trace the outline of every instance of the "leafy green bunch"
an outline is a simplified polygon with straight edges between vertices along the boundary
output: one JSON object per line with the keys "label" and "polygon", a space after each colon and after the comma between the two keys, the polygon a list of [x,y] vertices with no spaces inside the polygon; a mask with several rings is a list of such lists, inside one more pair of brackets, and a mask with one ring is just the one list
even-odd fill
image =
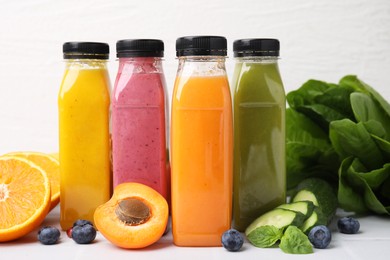
{"label": "leafy green bunch", "polygon": [[379,214],[390,214],[390,105],[382,96],[371,87],[354,76],[349,75],[342,78],[337,85],[316,80],[309,80],[298,89],[287,94],[287,100],[289,107],[286,112],[287,138],[287,186],[291,191],[301,181],[309,177],[320,177],[330,182],[337,191],[339,204],[343,209],[360,213],[373,212]]}

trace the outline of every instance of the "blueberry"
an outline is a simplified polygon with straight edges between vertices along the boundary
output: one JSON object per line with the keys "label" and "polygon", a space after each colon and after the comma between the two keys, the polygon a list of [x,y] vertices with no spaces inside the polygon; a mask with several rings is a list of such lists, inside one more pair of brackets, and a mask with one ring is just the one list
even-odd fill
{"label": "blueberry", "polygon": [[321,249],[325,249],[329,244],[331,240],[331,233],[329,229],[325,226],[323,225],[320,225],[313,227],[310,231],[308,236],[309,240],[315,248]]}
{"label": "blueberry", "polygon": [[56,244],[60,236],[60,232],[57,228],[49,226],[45,226],[38,231],[38,239],[42,244],[47,245],[51,245]]}
{"label": "blueberry", "polygon": [[243,244],[244,240],[242,236],[238,231],[234,229],[230,229],[223,233],[221,241],[224,248],[228,250],[228,251],[235,252],[240,250]]}
{"label": "blueberry", "polygon": [[344,217],[340,219],[339,219],[337,223],[338,228],[341,233],[350,234],[355,234],[359,231],[360,225],[359,221],[357,219],[350,217]]}
{"label": "blueberry", "polygon": [[92,225],[88,224],[84,224],[86,225],[78,226],[74,226],[72,229],[72,237],[75,242],[79,244],[88,244],[92,242],[96,237],[96,232],[95,228]]}
{"label": "blueberry", "polygon": [[87,220],[81,219],[79,219],[75,221],[73,225],[73,227],[78,226],[83,226],[87,224],[91,225],[92,226],[93,226],[92,222]]}

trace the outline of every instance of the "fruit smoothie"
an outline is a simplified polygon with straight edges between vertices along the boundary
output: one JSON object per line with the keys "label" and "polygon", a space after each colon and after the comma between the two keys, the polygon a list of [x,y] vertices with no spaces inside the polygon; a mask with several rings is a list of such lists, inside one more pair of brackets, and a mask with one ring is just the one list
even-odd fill
{"label": "fruit smoothie", "polygon": [[119,68],[112,99],[112,133],[113,155],[113,183],[114,187],[123,182],[136,182],[144,184],[156,190],[168,200],[168,188],[169,181],[166,169],[167,152],[166,151],[166,134],[165,79],[162,70],[161,61],[157,61],[152,57],[145,58],[121,58]]}
{"label": "fruit smoothie", "polygon": [[69,229],[78,218],[93,221],[93,215],[96,207],[108,201],[111,195],[110,153],[109,130],[109,107],[110,103],[109,78],[104,62],[92,61],[79,62],[75,61],[67,64],[67,66],[60,90],[58,102],[59,108],[59,152],[61,181],[60,186],[60,205],[61,209],[60,218],[61,227],[65,230]]}
{"label": "fruit smoothie", "polygon": [[233,198],[234,228],[243,232],[251,222],[264,213],[286,202],[286,178],[285,173],[286,169],[285,142],[285,95],[275,56],[271,58],[255,57],[245,57],[237,59],[233,78],[234,96],[234,183]]}
{"label": "fruit smoothie", "polygon": [[231,102],[228,82],[226,76],[179,76],[176,80],[174,90],[172,108],[171,146],[172,152],[172,217],[174,244],[181,246],[221,246],[221,236],[223,232],[229,229],[231,224],[232,186],[232,123]]}

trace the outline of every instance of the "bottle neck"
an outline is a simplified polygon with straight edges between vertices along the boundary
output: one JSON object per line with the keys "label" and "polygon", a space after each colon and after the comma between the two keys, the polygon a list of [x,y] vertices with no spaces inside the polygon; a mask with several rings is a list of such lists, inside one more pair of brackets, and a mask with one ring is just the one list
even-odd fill
{"label": "bottle neck", "polygon": [[66,69],[107,69],[107,60],[97,59],[65,59]]}
{"label": "bottle neck", "polygon": [[119,58],[119,73],[163,73],[162,62],[162,58],[158,57],[127,57],[125,58]]}
{"label": "bottle neck", "polygon": [[177,75],[180,76],[226,76],[225,59],[227,59],[223,56],[182,56],[178,58],[179,64]]}

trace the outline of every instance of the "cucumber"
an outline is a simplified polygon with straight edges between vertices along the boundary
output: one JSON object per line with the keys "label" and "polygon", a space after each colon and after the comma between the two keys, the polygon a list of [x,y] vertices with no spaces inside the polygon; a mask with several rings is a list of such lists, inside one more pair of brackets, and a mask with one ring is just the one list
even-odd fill
{"label": "cucumber", "polygon": [[321,179],[317,178],[309,178],[302,181],[297,187],[295,196],[293,196],[292,202],[303,201],[312,201],[314,205],[319,207],[326,219],[329,224],[334,215],[338,206],[338,202],[336,194],[329,183]]}
{"label": "cucumber", "polygon": [[305,221],[301,227],[301,229],[304,233],[308,234],[313,227],[319,225],[327,225],[327,219],[322,212],[317,206],[312,213]]}
{"label": "cucumber", "polygon": [[292,225],[299,227],[302,225],[306,218],[304,214],[290,210],[280,208],[276,208],[262,215],[255,220],[249,225],[245,231],[245,233],[247,236],[258,227],[267,226],[273,226],[279,229]]}
{"label": "cucumber", "polygon": [[278,208],[286,209],[291,210],[298,212],[300,212],[306,216],[307,219],[311,215],[313,211],[316,206],[314,205],[312,201],[298,201],[288,204],[283,204],[277,207]]}

